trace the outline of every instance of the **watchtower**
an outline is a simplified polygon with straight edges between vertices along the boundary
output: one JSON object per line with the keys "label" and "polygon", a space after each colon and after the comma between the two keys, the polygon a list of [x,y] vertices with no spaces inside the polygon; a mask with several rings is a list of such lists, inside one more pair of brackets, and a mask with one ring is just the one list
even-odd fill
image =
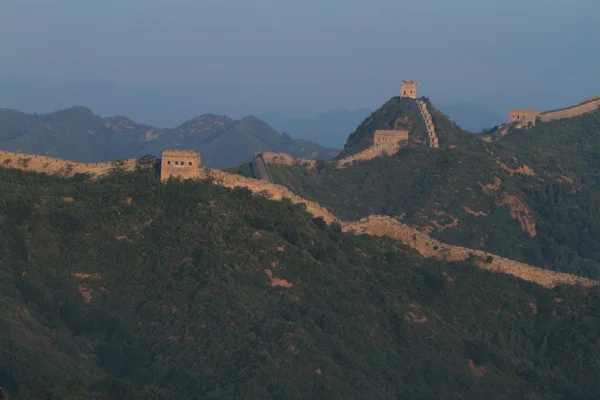
{"label": "watchtower", "polygon": [[538,110],[524,109],[511,109],[509,112],[509,123],[517,121],[522,121],[528,124],[535,125],[537,119],[541,114]]}
{"label": "watchtower", "polygon": [[417,84],[415,81],[411,80],[403,80],[401,83],[400,97],[404,97],[416,99],[417,97]]}
{"label": "watchtower", "polygon": [[162,155],[160,176],[162,181],[166,181],[171,177],[176,177],[184,179],[193,179],[199,177],[201,162],[201,158],[200,151],[180,150],[163,150]]}

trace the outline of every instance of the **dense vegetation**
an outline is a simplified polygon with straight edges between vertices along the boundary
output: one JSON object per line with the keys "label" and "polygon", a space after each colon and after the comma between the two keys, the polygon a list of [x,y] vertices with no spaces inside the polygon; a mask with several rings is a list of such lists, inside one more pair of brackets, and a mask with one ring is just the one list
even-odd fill
{"label": "dense vegetation", "polygon": [[[339,169],[332,163],[318,169],[276,165],[270,166],[274,180],[304,197],[317,201],[344,219],[353,220],[372,214],[384,214],[403,218],[407,223],[433,227],[432,235],[447,242],[485,250],[547,268],[598,278],[600,274],[600,245],[594,239],[600,231],[599,187],[600,111],[576,118],[538,124],[535,128],[514,131],[496,144],[489,144],[461,129],[429,104],[441,147],[433,150],[414,143],[394,156],[358,162],[350,167]],[[407,117],[414,124],[416,137],[422,135],[412,110],[404,103],[409,100],[393,98],[367,120],[348,140],[345,152],[352,153],[355,145],[360,149],[372,141],[372,134],[375,129],[388,129],[391,121]],[[511,208],[502,202],[505,195],[515,196],[527,209],[537,228],[534,237],[525,231],[511,213]],[[532,176],[511,172],[524,165],[531,167],[537,175]],[[498,190],[486,191],[482,186],[499,182]]]}
{"label": "dense vegetation", "polygon": [[[344,150],[335,159],[340,159],[359,152],[372,145],[375,130],[406,129],[410,132],[410,144],[423,145],[427,136],[426,129],[415,99],[396,97],[392,98],[362,122],[348,138]],[[477,141],[473,140],[472,135],[458,126],[438,110],[434,108],[427,97],[423,97],[419,100],[424,101],[434,121],[437,130],[443,132],[439,137],[441,146],[455,146],[459,144],[464,148],[478,147]]]}
{"label": "dense vegetation", "polygon": [[72,160],[89,162],[108,161],[150,154],[159,156],[163,148],[198,149],[202,151],[203,164],[210,167],[224,168],[251,160],[253,152],[266,151],[286,152],[299,157],[308,158],[330,159],[338,153],[334,150],[325,148],[313,142],[293,139],[288,135],[280,134],[263,121],[253,117],[247,117],[237,121],[225,116],[209,114],[195,118],[172,129],[160,129],[140,124],[122,116],[104,118],[94,115],[92,111],[84,107],[74,107],[69,109],[43,115],[30,115],[12,110],[0,109],[0,149],[44,155]]}
{"label": "dense vegetation", "polygon": [[[596,289],[582,293],[578,288],[560,287],[551,291],[513,278],[482,271],[467,263],[446,263],[423,259],[391,239],[346,235],[307,214],[301,206],[254,197],[248,190],[227,190],[206,182],[160,183],[152,173],[115,174],[93,182],[82,176],[64,179],[0,168],[0,381],[13,399],[61,399],[272,398],[276,399],[335,398],[588,399],[600,397],[600,386],[595,375],[599,368],[600,293]],[[269,274],[283,281],[284,287],[270,286]]]}
{"label": "dense vegetation", "polygon": [[495,144],[497,148],[513,154],[523,162],[535,167],[539,174],[545,177],[545,184],[536,186],[527,190],[527,195],[534,206],[538,223],[538,248],[530,249],[530,258],[550,260],[555,263],[576,265],[582,268],[582,272],[594,276],[600,276],[600,244],[596,239],[600,232],[600,110],[574,118],[567,118],[550,122],[539,122],[534,128],[514,130]]}

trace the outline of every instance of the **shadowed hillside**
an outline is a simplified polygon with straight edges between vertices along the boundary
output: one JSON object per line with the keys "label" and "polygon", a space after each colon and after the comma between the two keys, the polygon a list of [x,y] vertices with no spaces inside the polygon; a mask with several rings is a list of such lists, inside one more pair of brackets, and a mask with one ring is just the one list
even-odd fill
{"label": "shadowed hillside", "polygon": [[353,220],[375,214],[387,215],[417,227],[444,242],[484,250],[546,268],[594,277],[600,277],[600,250],[592,239],[600,224],[595,205],[600,199],[596,181],[598,142],[598,110],[578,117],[538,123],[534,128],[513,130],[501,140],[490,144],[463,130],[451,121],[440,111],[429,105],[440,145],[437,150],[422,146],[423,124],[411,103],[411,99],[393,98],[363,122],[349,138],[341,158],[360,151],[373,143],[373,132],[378,129],[390,129],[399,122],[409,130],[409,146],[400,149],[394,156],[356,162],[350,167],[340,169],[332,162],[318,168],[273,164],[269,166],[274,182],[287,186],[301,196],[317,201],[344,219]]}
{"label": "shadowed hillside", "polygon": [[269,201],[243,189],[228,190],[204,181],[161,184],[152,172],[116,173],[93,181],[80,178],[65,179],[0,168],[0,285],[0,325],[4,331],[0,345],[0,376],[10,399],[117,398],[143,399],[168,398],[365,398],[450,398],[459,392],[464,399],[549,398],[581,398],[600,395],[595,372],[600,350],[595,336],[579,334],[600,330],[599,290],[560,286],[551,290],[513,278],[482,270],[467,262],[446,262],[425,259],[391,239],[343,233],[288,201]]}

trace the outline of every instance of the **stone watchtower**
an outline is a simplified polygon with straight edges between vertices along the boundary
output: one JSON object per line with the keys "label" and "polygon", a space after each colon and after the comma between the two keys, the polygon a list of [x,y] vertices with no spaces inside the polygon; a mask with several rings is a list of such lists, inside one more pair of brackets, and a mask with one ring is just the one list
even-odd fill
{"label": "stone watchtower", "polygon": [[538,110],[524,109],[511,109],[509,112],[509,123],[517,121],[522,121],[532,126],[536,124],[536,120],[541,114]]}
{"label": "stone watchtower", "polygon": [[401,83],[401,87],[400,96],[402,97],[406,97],[416,99],[417,97],[417,84],[415,81],[409,80],[403,80]]}
{"label": "stone watchtower", "polygon": [[162,182],[169,179],[169,177],[175,177],[185,179],[193,179],[199,177],[201,162],[201,158],[200,151],[176,150],[163,150],[162,155],[160,177]]}

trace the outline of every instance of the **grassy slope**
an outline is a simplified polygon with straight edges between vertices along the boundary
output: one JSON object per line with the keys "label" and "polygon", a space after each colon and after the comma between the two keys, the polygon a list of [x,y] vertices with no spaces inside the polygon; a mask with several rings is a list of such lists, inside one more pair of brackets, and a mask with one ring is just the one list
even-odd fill
{"label": "grassy slope", "polygon": [[[65,398],[56,393],[87,389],[85,385],[60,385],[71,371],[96,388],[116,387],[97,380],[106,374],[140,386],[155,384],[174,391],[178,398],[303,398],[454,398],[459,392],[462,399],[549,398],[592,398],[600,395],[596,374],[600,352],[595,334],[600,328],[599,292],[594,290],[582,296],[576,288],[561,287],[551,291],[505,276],[497,276],[464,263],[445,263],[423,259],[392,240],[342,234],[307,215],[299,206],[256,198],[246,190],[227,190],[203,182],[162,185],[148,174],[119,174],[90,183],[80,178],[65,180],[0,168],[0,265],[2,289],[0,293],[0,375],[12,398],[28,399],[37,386],[26,381],[33,376],[47,377],[46,387],[59,386],[52,398]],[[294,285],[288,288],[270,286],[265,269]],[[479,369],[471,371],[467,358]]]}

